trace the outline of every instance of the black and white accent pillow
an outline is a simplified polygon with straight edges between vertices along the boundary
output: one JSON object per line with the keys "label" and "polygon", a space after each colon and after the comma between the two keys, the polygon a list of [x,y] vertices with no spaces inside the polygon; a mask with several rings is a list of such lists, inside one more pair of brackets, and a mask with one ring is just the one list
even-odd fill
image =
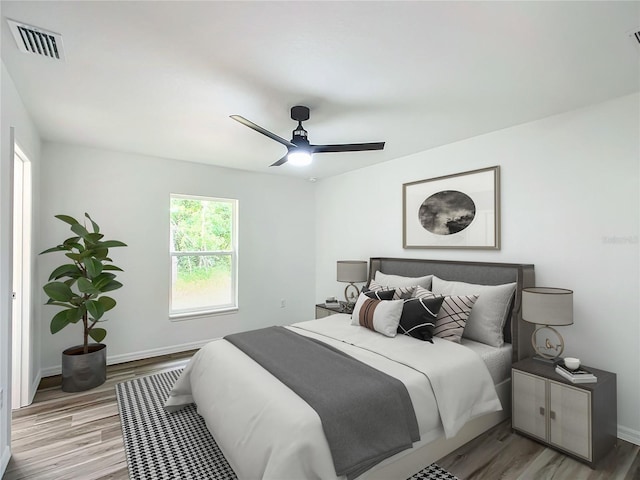
{"label": "black and white accent pillow", "polygon": [[374,292],[387,291],[394,291],[393,300],[407,299],[412,298],[415,292],[416,286],[398,287],[394,287],[384,286],[378,283],[374,280],[372,280],[369,285],[369,290]]}
{"label": "black and white accent pillow", "polygon": [[416,298],[443,298],[442,305],[438,313],[435,327],[433,331],[433,336],[439,337],[459,344],[472,308],[478,298],[478,295],[442,296],[437,295],[421,287],[417,287],[415,294]]}
{"label": "black and white accent pillow", "polygon": [[435,297],[428,298],[412,298],[404,301],[402,313],[398,327],[398,333],[411,336],[415,338],[433,343],[432,339],[436,325],[438,314],[442,305],[444,297]]}
{"label": "black and white accent pillow", "polygon": [[368,297],[373,299],[382,300],[394,300],[395,290],[377,290],[375,291],[364,287],[362,293]]}

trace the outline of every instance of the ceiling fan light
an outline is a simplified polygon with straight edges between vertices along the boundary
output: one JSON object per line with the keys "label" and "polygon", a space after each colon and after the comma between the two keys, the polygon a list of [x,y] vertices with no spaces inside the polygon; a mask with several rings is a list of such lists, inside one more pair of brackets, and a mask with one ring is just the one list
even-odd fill
{"label": "ceiling fan light", "polygon": [[312,156],[309,152],[302,150],[296,150],[288,153],[288,162],[295,166],[305,166],[310,164],[312,160]]}

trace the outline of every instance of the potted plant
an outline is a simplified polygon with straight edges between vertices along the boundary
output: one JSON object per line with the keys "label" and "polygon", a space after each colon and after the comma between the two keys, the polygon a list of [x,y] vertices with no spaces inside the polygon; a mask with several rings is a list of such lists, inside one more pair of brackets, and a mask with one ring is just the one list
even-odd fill
{"label": "potted plant", "polygon": [[[70,324],[76,324],[81,321],[83,328],[83,344],[68,348],[62,354],[62,391],[75,392],[91,389],[106,382],[106,345],[101,343],[107,334],[106,329],[96,326],[104,320],[102,315],[115,307],[116,301],[111,297],[104,294],[122,287],[121,283],[117,281],[114,272],[123,270],[114,265],[109,255],[109,248],[127,246],[123,242],[115,240],[104,240],[97,223],[92,220],[88,213],[84,213],[91,225],[91,232],[74,218],[66,215],[55,215],[58,219],[70,225],[70,229],[75,235],[65,240],[61,244],[40,253],[63,252],[72,263],[65,263],[54,269],[49,278],[49,282],[43,288],[48,298],[47,304],[64,308],[53,316],[50,325],[50,330],[53,335]],[[96,343],[89,343],[90,336]]]}

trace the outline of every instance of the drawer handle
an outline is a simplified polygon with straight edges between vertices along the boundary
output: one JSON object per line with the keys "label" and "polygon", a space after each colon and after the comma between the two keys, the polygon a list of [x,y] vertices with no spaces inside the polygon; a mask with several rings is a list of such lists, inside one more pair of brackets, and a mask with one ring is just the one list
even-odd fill
{"label": "drawer handle", "polygon": [[556,416],[556,412],[552,411],[550,413],[550,418],[553,420],[555,420]]}
{"label": "drawer handle", "polygon": [[544,407],[540,407],[539,410],[540,415],[544,416],[545,414],[545,409]]}

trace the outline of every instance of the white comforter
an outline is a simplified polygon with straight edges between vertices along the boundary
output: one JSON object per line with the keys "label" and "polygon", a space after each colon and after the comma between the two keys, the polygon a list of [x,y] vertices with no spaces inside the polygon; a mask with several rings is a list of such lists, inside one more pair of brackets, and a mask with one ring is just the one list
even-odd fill
{"label": "white comforter", "polygon": [[[332,459],[319,417],[310,406],[246,355],[223,339],[210,343],[198,351],[175,384],[165,405],[166,410],[172,411],[194,402],[225,456],[240,480],[337,479]],[[319,339],[380,370],[401,380],[406,386],[413,403],[421,435],[421,443],[432,440],[444,433],[447,438],[453,437],[467,421],[482,414],[502,410],[488,369],[478,355],[463,346],[435,337],[433,345],[402,335],[390,338],[364,328],[350,325],[349,315],[333,315],[322,319],[295,324],[289,327],[297,333]]]}

